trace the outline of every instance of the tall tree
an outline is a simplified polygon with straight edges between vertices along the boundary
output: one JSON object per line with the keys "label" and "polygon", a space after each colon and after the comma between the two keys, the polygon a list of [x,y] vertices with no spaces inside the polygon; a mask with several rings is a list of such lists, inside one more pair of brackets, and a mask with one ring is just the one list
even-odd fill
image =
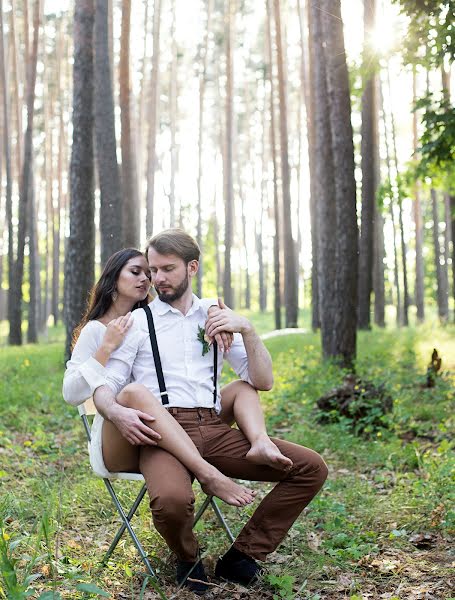
{"label": "tall tree", "polygon": [[233,308],[234,298],[231,276],[231,256],[233,240],[234,216],[233,175],[233,117],[234,113],[233,106],[234,93],[233,86],[233,23],[235,16],[234,0],[227,0],[225,6],[225,28],[226,60],[226,88],[225,111],[225,131],[223,159],[224,198],[225,208],[225,226],[224,243],[225,247],[223,284],[224,300],[227,305]]}
{"label": "tall tree", "polygon": [[363,84],[362,107],[361,142],[362,194],[361,228],[359,248],[359,272],[358,325],[359,329],[370,329],[370,319],[371,294],[373,287],[373,268],[376,194],[378,186],[377,176],[378,170],[376,165],[379,159],[378,152],[378,113],[377,90],[374,55],[371,43],[371,35],[375,25],[376,0],[364,0],[364,36],[363,59]]}
{"label": "tall tree", "polygon": [[[421,194],[420,185],[417,180],[414,186],[413,215],[415,231],[415,300],[417,312],[417,322],[423,322],[425,317],[424,304],[424,272],[423,249],[423,229],[421,203]],[[414,155],[417,151],[418,143],[418,119],[417,110],[413,111],[413,143]],[[415,105],[417,98],[417,83],[416,66],[413,64],[413,105]]]}
{"label": "tall tree", "polygon": [[152,235],[154,222],[155,175],[156,167],[156,148],[157,124],[159,116],[159,96],[158,92],[159,82],[160,33],[161,17],[161,0],[154,0],[153,31],[153,52],[150,87],[150,99],[148,145],[147,176],[146,209],[146,230],[147,235]]}
{"label": "tall tree", "polygon": [[64,299],[64,316],[66,332],[66,356],[69,356],[73,330],[83,314],[87,298],[87,294],[94,282],[94,255],[95,239],[94,216],[94,191],[93,187],[94,173],[93,134],[93,92],[94,88],[93,53],[94,0],[77,0],[75,5],[74,22],[73,110],[73,134],[70,173],[70,233],[67,243],[65,258]]}
{"label": "tall tree", "polygon": [[40,325],[41,297],[40,274],[40,260],[38,248],[38,229],[37,225],[38,207],[37,197],[34,183],[33,170],[32,168],[30,178],[29,207],[29,211],[27,227],[28,229],[29,267],[29,295],[28,318],[27,343],[38,343],[38,330]]}
{"label": "tall tree", "polygon": [[[309,171],[310,181],[310,204],[311,242],[312,267],[311,276],[311,308],[312,314],[311,319],[313,332],[320,328],[319,296],[318,287],[318,225],[316,199],[315,148],[315,128],[314,123],[315,101],[315,90],[312,78],[312,70],[310,66],[315,60],[313,53],[314,49],[312,44],[308,44],[305,38],[304,15],[306,10],[302,10],[300,0],[298,0],[297,6],[299,21],[301,52],[301,84],[305,105]],[[305,13],[308,14],[308,6]]]}
{"label": "tall tree", "polygon": [[273,244],[274,284],[274,306],[275,328],[280,330],[282,326],[281,319],[281,295],[280,240],[281,222],[279,202],[278,183],[278,171],[275,106],[275,93],[272,44],[272,12],[270,4],[272,0],[266,0],[267,6],[267,42],[268,68],[270,87],[270,150],[272,159],[273,175],[273,203],[274,225],[275,230]]}
{"label": "tall tree", "polygon": [[354,174],[354,156],[349,77],[346,60],[340,0],[323,0],[321,18],[326,42],[325,51],[327,66],[327,84],[335,182],[336,218],[337,223],[336,242],[336,290],[337,310],[334,323],[334,349],[342,364],[347,367],[352,367],[356,356],[357,297],[358,269],[357,265],[358,247],[358,233],[356,209],[356,184]]}
{"label": "tall tree", "polygon": [[131,107],[130,47],[131,0],[122,0],[122,15],[120,49],[119,79],[120,87],[121,131],[122,181],[123,196],[122,209],[123,235],[123,245],[129,247],[137,247],[140,242],[140,209],[139,200],[134,138],[132,130]]}
{"label": "tall tree", "polygon": [[439,207],[438,198],[436,190],[432,187],[431,192],[432,209],[433,225],[433,238],[434,256],[436,272],[438,316],[442,322],[446,322],[448,318],[448,292],[446,283],[444,277],[444,252],[441,252],[441,247],[439,237]]}
{"label": "tall tree", "polygon": [[10,308],[10,320],[9,343],[13,345],[22,345],[22,287],[24,271],[24,264],[25,242],[27,227],[27,218],[29,211],[31,186],[33,141],[34,111],[36,78],[37,72],[38,46],[41,16],[41,0],[35,0],[33,11],[33,38],[31,54],[27,62],[28,72],[26,100],[27,108],[27,123],[24,141],[24,156],[19,191],[19,217],[17,237],[17,256],[14,268],[14,276],[8,300]]}
{"label": "tall tree", "polygon": [[314,92],[314,100],[312,116],[314,131],[314,190],[318,226],[317,230],[318,240],[318,247],[317,254],[319,303],[322,350],[324,358],[335,356],[334,331],[333,325],[335,320],[337,307],[336,293],[336,217],[334,171],[331,127],[327,116],[329,112],[326,70],[326,61],[323,44],[323,33],[320,8],[314,3],[308,2],[308,11],[310,54],[310,67],[311,79]]}
{"label": "tall tree", "polygon": [[276,35],[276,56],[278,76],[279,105],[280,109],[279,114],[281,162],[282,196],[284,244],[284,280],[286,327],[297,327],[298,315],[298,290],[296,276],[296,258],[295,245],[292,233],[292,209],[290,189],[290,174],[288,150],[287,98],[285,72],[281,25],[281,17],[279,0],[273,0]]}
{"label": "tall tree", "polygon": [[101,259],[102,265],[122,244],[122,220],[120,217],[122,204],[120,180],[116,154],[115,120],[110,57],[109,52],[108,19],[108,2],[104,0],[96,0],[95,9],[95,26],[94,33],[95,59],[94,63],[95,85],[94,105],[95,117],[96,156],[97,160],[101,202],[100,207]]}
{"label": "tall tree", "polygon": [[[198,166],[197,189],[198,198],[197,203],[197,234],[196,238],[199,246],[202,250],[202,174],[203,170],[202,161],[204,118],[205,96],[207,63],[211,22],[212,6],[213,2],[210,0],[207,3],[207,18],[204,41],[202,49],[202,63],[199,74],[199,118],[198,141]],[[197,295],[202,298],[202,287],[203,265],[202,260],[197,275]]]}
{"label": "tall tree", "polygon": [[177,143],[178,105],[178,52],[176,36],[176,0],[172,0],[172,5],[171,10],[172,14],[171,35],[171,57],[170,72],[169,95],[169,110],[170,132],[170,180],[169,199],[170,227],[175,227],[176,221],[175,198],[175,184],[178,160]]}
{"label": "tall tree", "polygon": [[[14,254],[13,231],[12,194],[13,178],[12,180],[11,156],[10,115],[9,110],[7,73],[5,61],[5,39],[3,17],[3,0],[0,0],[0,73],[2,93],[3,129],[3,154],[5,167],[6,181],[6,187],[5,210],[8,233],[8,246],[7,250],[8,260],[8,288],[10,293],[14,284]],[[8,301],[8,319],[11,329],[12,315],[12,305]]]}

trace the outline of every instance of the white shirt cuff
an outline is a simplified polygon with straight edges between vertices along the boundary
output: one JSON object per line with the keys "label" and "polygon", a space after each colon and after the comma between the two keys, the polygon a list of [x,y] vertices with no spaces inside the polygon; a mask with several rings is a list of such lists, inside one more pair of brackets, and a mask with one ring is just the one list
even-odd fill
{"label": "white shirt cuff", "polygon": [[97,388],[107,383],[107,372],[106,368],[102,365],[94,358],[90,357],[87,361],[80,365],[79,369],[81,374],[91,389],[95,390]]}

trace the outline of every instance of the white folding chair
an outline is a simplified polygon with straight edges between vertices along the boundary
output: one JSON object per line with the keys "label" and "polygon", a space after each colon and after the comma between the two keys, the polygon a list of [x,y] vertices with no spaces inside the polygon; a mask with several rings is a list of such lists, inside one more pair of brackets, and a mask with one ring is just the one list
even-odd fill
{"label": "white folding chair", "polygon": [[[142,501],[146,492],[145,482],[127,514],[119,501],[112,484],[112,480],[144,481],[143,476],[139,473],[120,472],[118,473],[110,473],[108,478],[103,478],[103,480],[121,519],[122,523],[102,561],[103,566],[106,564],[121,538],[126,529],[127,530],[149,574],[155,578],[155,572],[151,565],[146,553],[141,543],[132,528],[130,522],[135,513]],[[205,512],[208,507],[211,506],[221,526],[232,544],[234,537],[213,496],[207,496],[196,514],[193,527],[195,526]],[[91,422],[88,417],[95,415],[97,411],[92,399],[88,399],[84,404],[78,406],[78,412],[81,417],[89,445],[91,441]]]}

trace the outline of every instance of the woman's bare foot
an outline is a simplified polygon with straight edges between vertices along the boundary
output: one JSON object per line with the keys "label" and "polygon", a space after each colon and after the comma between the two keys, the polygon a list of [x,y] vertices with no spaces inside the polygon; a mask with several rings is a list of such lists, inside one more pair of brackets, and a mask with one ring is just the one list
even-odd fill
{"label": "woman's bare foot", "polygon": [[251,503],[254,499],[256,492],[240,485],[231,480],[220,472],[214,466],[212,471],[205,473],[203,477],[198,477],[202,490],[208,495],[216,496],[228,504],[235,506],[244,506]]}
{"label": "woman's bare foot", "polygon": [[254,441],[250,449],[246,455],[246,459],[257,464],[267,465],[273,468],[281,470],[286,470],[292,467],[293,463],[291,459],[282,454],[278,448],[267,435],[262,435]]}

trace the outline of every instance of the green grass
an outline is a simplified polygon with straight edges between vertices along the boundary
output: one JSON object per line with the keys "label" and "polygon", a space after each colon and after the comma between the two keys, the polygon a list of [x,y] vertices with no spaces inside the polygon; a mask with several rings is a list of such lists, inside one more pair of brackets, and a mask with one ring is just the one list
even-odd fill
{"label": "green grass", "polygon": [[[232,587],[213,588],[212,597],[231,599],[243,593],[243,598],[303,598],[307,600],[351,598],[413,598],[424,587],[434,598],[449,599],[449,536],[454,533],[453,496],[453,456],[455,357],[455,327],[440,328],[433,323],[418,328],[365,331],[359,334],[357,372],[362,378],[385,384],[394,401],[394,411],[385,426],[367,438],[355,437],[346,421],[321,426],[316,420],[315,399],[341,382],[343,374],[335,365],[321,363],[319,335],[311,333],[282,336],[266,341],[274,360],[275,387],[262,397],[270,432],[321,451],[331,471],[325,488],[294,525],[288,537],[268,563],[268,574],[262,585],[248,592]],[[33,346],[0,349],[0,527],[5,549],[13,543],[12,555],[19,588],[28,571],[39,576],[31,585],[39,592],[52,590],[67,599],[96,597],[81,588],[80,584],[95,584],[115,598],[140,598],[142,567],[128,538],[124,539],[105,571],[98,563],[117,527],[115,511],[100,480],[90,474],[83,433],[76,410],[63,402],[60,392],[63,369],[62,348],[63,330],[50,331],[49,339],[60,340]],[[147,503],[143,503],[134,525],[158,565],[160,580],[168,593],[173,589],[169,553],[152,527]],[[226,548],[226,539],[210,516],[198,526],[210,574],[217,556]],[[432,348],[437,347],[443,359],[443,375],[432,390],[422,388]],[[253,509],[222,508],[236,533]],[[428,534],[428,548],[418,548],[412,543],[413,535]],[[137,486],[128,484],[120,494],[130,501]],[[258,329],[266,330],[268,315],[257,317]],[[0,544],[0,573],[6,569]],[[257,484],[260,497],[270,486]],[[148,598],[159,597],[148,587]]]}

